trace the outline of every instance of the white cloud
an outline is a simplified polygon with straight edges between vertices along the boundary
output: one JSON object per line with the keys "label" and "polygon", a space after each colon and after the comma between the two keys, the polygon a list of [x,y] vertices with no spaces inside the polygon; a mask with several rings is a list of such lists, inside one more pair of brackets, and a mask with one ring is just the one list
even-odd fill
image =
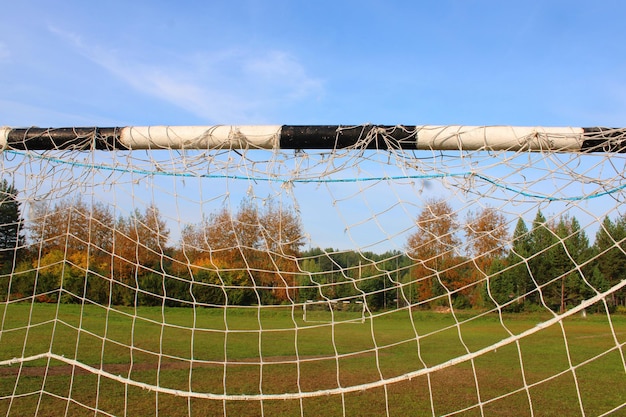
{"label": "white cloud", "polygon": [[323,91],[323,82],[307,73],[306,68],[293,56],[283,51],[255,51],[238,49],[224,50],[209,54],[203,52],[183,57],[171,51],[161,51],[159,57],[141,61],[130,52],[110,49],[97,45],[87,45],[80,35],[53,28],[49,28],[53,33],[66,41],[82,55],[128,84],[133,89],[173,104],[211,122],[222,123],[257,122],[279,108],[292,106],[297,102],[321,95]]}
{"label": "white cloud", "polygon": [[100,115],[77,112],[76,113],[59,111],[52,108],[29,104],[20,101],[0,99],[0,111],[3,123],[13,127],[28,127],[33,125],[33,120],[40,127],[44,127],[64,125],[83,125],[87,126],[96,125],[112,126],[116,125],[118,121],[109,119]]}
{"label": "white cloud", "polygon": [[287,97],[294,98],[299,98],[318,94],[322,89],[322,84],[321,80],[309,77],[306,73],[305,69],[293,56],[281,51],[271,51],[263,56],[250,57],[244,64],[244,69],[251,79],[256,79],[264,83],[268,83],[274,86],[281,86],[287,90]]}

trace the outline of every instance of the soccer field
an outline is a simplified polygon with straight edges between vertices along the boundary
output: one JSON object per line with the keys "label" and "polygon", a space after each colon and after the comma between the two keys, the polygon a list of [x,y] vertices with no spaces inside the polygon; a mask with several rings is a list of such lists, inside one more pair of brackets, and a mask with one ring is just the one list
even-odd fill
{"label": "soccer field", "polygon": [[[537,314],[488,315],[466,312],[461,316],[442,313],[400,310],[360,322],[360,313],[336,312],[332,323],[321,313],[315,322],[302,321],[302,310],[256,308],[224,310],[172,308],[104,308],[96,306],[32,304],[8,304],[0,309],[3,319],[0,346],[0,361],[52,353],[34,360],[0,367],[0,413],[4,415],[150,415],[256,415],[287,416],[310,415],[435,415],[492,416],[531,415],[531,406],[535,415],[601,415],[623,403],[626,396],[626,374],[623,359],[623,347],[626,340],[626,316],[589,315],[567,319],[563,323],[544,328],[516,342],[489,350],[494,344],[532,328],[551,317]],[[303,399],[290,399],[285,393],[313,393],[326,390],[324,394],[305,395]],[[474,359],[454,361],[482,349],[487,351]],[[377,385],[377,381],[397,378],[397,382]],[[257,399],[260,393],[277,399]],[[341,390],[363,385],[363,389]]]}

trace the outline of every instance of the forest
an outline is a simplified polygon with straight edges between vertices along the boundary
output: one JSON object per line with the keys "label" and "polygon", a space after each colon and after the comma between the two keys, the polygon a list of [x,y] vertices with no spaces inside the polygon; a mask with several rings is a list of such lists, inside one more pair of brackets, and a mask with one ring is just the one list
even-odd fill
{"label": "forest", "polygon": [[[452,304],[456,308],[487,308],[497,305],[506,311],[526,311],[542,306],[561,312],[619,282],[626,275],[626,217],[604,218],[592,243],[575,217],[562,216],[556,221],[548,221],[539,209],[530,226],[520,217],[513,232],[507,230],[511,221],[492,207],[483,208],[460,219],[445,199],[428,199],[415,219],[415,231],[407,237],[405,250],[380,253],[323,248],[305,248],[305,233],[295,210],[270,203],[260,207],[245,199],[235,213],[223,208],[206,216],[197,223],[185,225],[177,242],[171,242],[167,223],[155,205],[116,218],[111,209],[101,203],[89,204],[80,199],[66,199],[55,204],[41,203],[30,206],[29,221],[24,219],[16,188],[5,180],[0,183],[0,299],[76,303],[86,300],[101,304],[136,306],[141,305],[202,306],[290,304],[311,301],[366,302],[369,309],[389,309],[410,305],[425,309]],[[611,309],[626,305],[626,291],[611,293],[607,302]]]}

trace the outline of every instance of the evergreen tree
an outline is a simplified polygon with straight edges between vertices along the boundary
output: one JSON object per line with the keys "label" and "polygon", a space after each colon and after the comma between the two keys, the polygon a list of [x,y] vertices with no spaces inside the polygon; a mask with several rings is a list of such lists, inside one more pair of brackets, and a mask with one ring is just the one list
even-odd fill
{"label": "evergreen tree", "polygon": [[[597,266],[603,277],[610,286],[614,285],[620,281],[626,274],[626,256],[624,252],[626,248],[626,219],[622,217],[613,222],[609,217],[605,217],[595,239],[594,248],[599,255],[597,259]],[[626,292],[623,290],[612,294],[609,301],[614,305],[624,305],[626,302]]]}
{"label": "evergreen tree", "polygon": [[13,261],[16,257],[17,253],[22,247],[24,243],[23,226],[21,215],[20,203],[17,199],[18,192],[14,186],[9,184],[6,179],[0,182],[0,269],[5,270],[9,268],[13,265]]}
{"label": "evergreen tree", "polygon": [[522,218],[519,218],[513,234],[513,241],[511,249],[506,259],[506,264],[509,268],[499,276],[492,280],[491,289],[492,295],[496,301],[500,303],[508,301],[513,298],[517,299],[517,306],[511,306],[510,309],[516,310],[522,307],[526,298],[526,294],[533,285],[527,262],[531,252],[531,237],[526,224]]}
{"label": "evergreen tree", "polygon": [[570,218],[566,216],[560,218],[558,224],[554,227],[554,231],[560,242],[549,250],[549,258],[552,264],[552,274],[553,278],[562,277],[557,281],[551,284],[544,290],[545,301],[554,309],[563,312],[566,308],[579,303],[582,298],[586,285],[580,272],[590,277],[592,272],[588,267],[583,271],[576,268],[586,260],[589,253],[589,242],[585,233],[581,230],[580,225],[575,217]]}
{"label": "evergreen tree", "polygon": [[545,303],[544,292],[546,289],[542,286],[554,278],[553,261],[550,256],[550,252],[549,248],[556,242],[556,238],[554,234],[550,229],[542,212],[539,209],[533,222],[533,226],[530,235],[532,252],[528,261],[533,286],[537,287],[538,291],[534,292],[530,297],[532,301],[538,303],[540,302]]}

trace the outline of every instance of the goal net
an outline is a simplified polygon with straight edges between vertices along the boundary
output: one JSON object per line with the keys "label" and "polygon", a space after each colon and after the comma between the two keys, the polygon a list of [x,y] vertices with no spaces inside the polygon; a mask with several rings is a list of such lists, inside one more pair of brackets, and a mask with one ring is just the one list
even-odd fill
{"label": "goal net", "polygon": [[561,128],[363,125],[359,126],[253,126],[0,129],[2,176],[0,180],[0,415],[191,416],[209,415],[310,416],[316,415],[401,416],[617,415],[626,411],[626,228],[625,129]]}

